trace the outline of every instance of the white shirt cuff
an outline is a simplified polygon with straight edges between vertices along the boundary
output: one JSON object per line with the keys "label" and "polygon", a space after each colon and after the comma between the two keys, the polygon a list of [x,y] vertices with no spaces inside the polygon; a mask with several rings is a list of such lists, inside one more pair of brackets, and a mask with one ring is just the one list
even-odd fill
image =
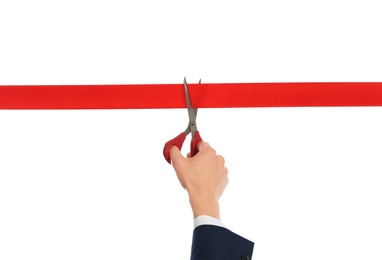
{"label": "white shirt cuff", "polygon": [[212,225],[219,226],[225,228],[226,228],[224,224],[219,219],[205,215],[200,215],[194,219],[194,228],[195,228],[201,225]]}

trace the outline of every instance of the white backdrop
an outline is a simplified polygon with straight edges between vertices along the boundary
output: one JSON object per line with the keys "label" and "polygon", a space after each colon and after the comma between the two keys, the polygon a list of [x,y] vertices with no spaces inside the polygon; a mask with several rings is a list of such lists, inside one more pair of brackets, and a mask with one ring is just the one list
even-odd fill
{"label": "white backdrop", "polygon": [[[382,18],[377,1],[368,0],[358,1],[218,1],[16,1],[0,0],[0,84],[80,84],[181,83],[185,75],[189,82],[250,82],[333,81],[382,81],[382,39],[381,32]],[[186,194],[180,186],[172,169],[162,157],[162,148],[166,141],[183,131],[187,123],[187,110],[84,110],[0,111],[0,259],[189,259],[192,231],[192,215]],[[199,109],[198,124],[201,135],[225,157],[231,180],[221,200],[222,220],[231,230],[255,242],[254,259],[381,259],[382,227],[382,179],[382,107],[344,107],[340,108],[287,108]]]}

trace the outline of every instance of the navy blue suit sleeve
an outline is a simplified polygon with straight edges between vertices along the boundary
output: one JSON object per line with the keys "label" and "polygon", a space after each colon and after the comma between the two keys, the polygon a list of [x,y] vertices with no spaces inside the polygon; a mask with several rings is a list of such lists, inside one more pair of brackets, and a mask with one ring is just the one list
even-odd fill
{"label": "navy blue suit sleeve", "polygon": [[222,227],[211,225],[200,225],[194,229],[191,253],[191,260],[248,260],[252,259],[254,243],[234,233],[228,229]]}

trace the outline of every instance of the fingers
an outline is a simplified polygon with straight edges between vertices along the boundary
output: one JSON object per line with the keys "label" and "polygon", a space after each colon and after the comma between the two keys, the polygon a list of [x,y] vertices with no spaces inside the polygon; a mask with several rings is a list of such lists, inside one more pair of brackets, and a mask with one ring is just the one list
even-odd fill
{"label": "fingers", "polygon": [[198,151],[207,150],[205,149],[211,148],[210,144],[206,142],[200,142],[197,147],[198,149]]}
{"label": "fingers", "polygon": [[[179,149],[174,145],[170,150],[170,157],[171,161],[181,157],[184,158]],[[205,150],[209,148],[211,148],[210,144],[206,142],[200,142],[197,147],[198,151]],[[191,154],[189,152],[187,155],[187,158],[191,158]]]}
{"label": "fingers", "polygon": [[217,155],[217,158],[220,164],[224,166],[225,164],[225,160],[223,156],[219,155]]}
{"label": "fingers", "polygon": [[[200,142],[197,147],[199,152],[207,153],[212,157],[216,157],[218,163],[223,167],[225,166],[225,160],[223,156],[219,155],[217,155],[215,150],[212,148],[208,142]],[[184,158],[180,152],[179,149],[175,149],[177,150],[173,152],[175,157],[174,158],[176,161],[177,156]],[[187,153],[187,157],[188,159],[192,158],[190,153]],[[170,158],[173,159],[172,155],[171,154],[171,149],[170,151]]]}
{"label": "fingers", "polygon": [[[209,143],[205,142],[200,142],[198,145],[198,147],[199,153],[208,154],[210,162],[215,161],[220,168],[221,168],[221,172],[226,176],[228,175],[228,170],[226,166],[225,168],[225,160],[223,156],[216,154],[216,151],[211,147]],[[191,158],[190,155],[191,154],[187,154],[187,158]]]}

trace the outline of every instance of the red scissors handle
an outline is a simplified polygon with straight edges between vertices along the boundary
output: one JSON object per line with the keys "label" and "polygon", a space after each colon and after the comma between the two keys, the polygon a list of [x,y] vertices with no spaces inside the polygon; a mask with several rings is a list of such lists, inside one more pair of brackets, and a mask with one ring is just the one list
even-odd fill
{"label": "red scissors handle", "polygon": [[164,149],[163,150],[163,154],[166,160],[170,165],[171,163],[170,154],[170,150],[173,145],[177,146],[179,149],[180,151],[186,138],[186,135],[183,131],[182,133],[165,143]]}
{"label": "red scissors handle", "polygon": [[[173,145],[177,146],[180,151],[186,138],[186,135],[183,131],[182,133],[165,143],[164,149],[163,150],[163,154],[166,160],[171,165],[170,150]],[[191,157],[195,156],[198,152],[198,144],[203,141],[199,133],[199,131],[195,131],[194,137],[191,142],[191,147],[190,151]]]}
{"label": "red scissors handle", "polygon": [[198,152],[198,144],[203,141],[199,133],[199,131],[196,131],[193,138],[191,142],[191,150],[190,148],[191,157],[195,156]]}

